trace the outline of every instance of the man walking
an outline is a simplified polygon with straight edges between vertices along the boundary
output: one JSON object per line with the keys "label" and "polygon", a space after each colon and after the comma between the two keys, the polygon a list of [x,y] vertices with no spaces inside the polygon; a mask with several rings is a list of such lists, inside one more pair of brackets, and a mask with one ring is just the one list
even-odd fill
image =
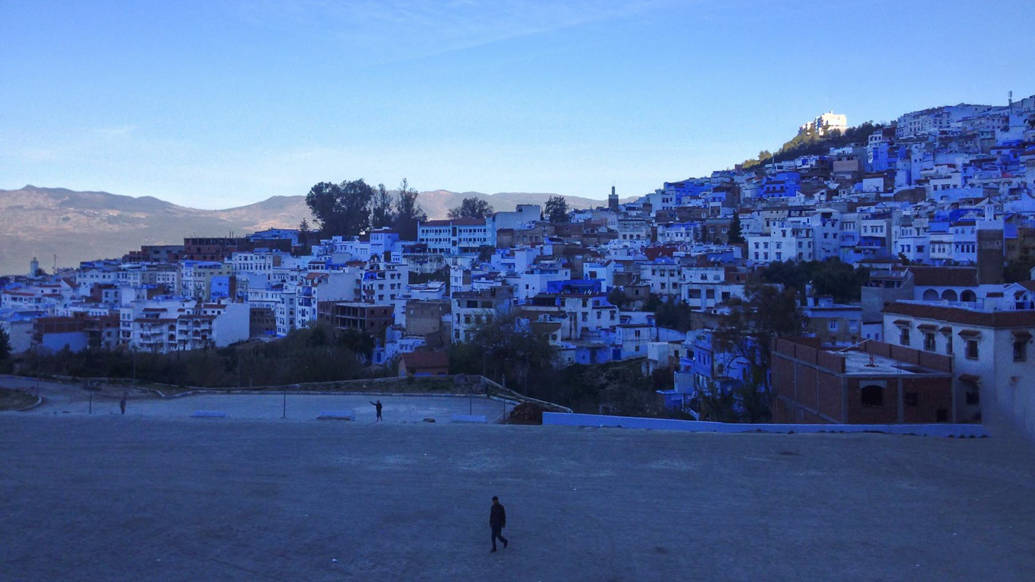
{"label": "man walking", "polygon": [[123,414],[124,416],[126,409],[127,398],[127,394],[125,391],[119,403],[122,416]]}
{"label": "man walking", "polygon": [[490,525],[492,532],[492,548],[490,552],[497,552],[496,542],[497,538],[503,543],[503,547],[507,548],[508,544],[508,540],[501,535],[502,530],[506,524],[506,516],[504,506],[499,502],[498,497],[493,496],[492,500],[492,504],[490,512]]}
{"label": "man walking", "polygon": [[375,402],[371,401],[370,403],[376,407],[376,422],[382,422],[382,404],[380,400],[378,400]]}

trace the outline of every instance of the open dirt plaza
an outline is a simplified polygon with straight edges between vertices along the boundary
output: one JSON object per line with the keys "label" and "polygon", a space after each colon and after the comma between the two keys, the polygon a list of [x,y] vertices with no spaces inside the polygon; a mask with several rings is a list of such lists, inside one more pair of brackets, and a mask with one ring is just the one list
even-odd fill
{"label": "open dirt plaza", "polygon": [[[267,418],[190,418],[184,412],[214,404],[185,397],[165,415],[137,401],[123,417],[108,407],[89,416],[56,397],[31,413],[0,412],[0,579],[11,580],[473,580],[896,580],[909,579],[1030,580],[1035,568],[1035,460],[1026,442],[1012,438],[952,439],[865,434],[727,435],[635,430],[410,422],[401,418],[374,425],[372,408],[354,422]],[[509,548],[490,555],[489,504],[495,494],[507,507]],[[442,398],[409,401],[412,418],[434,413]],[[389,416],[392,397],[381,397]]]}
{"label": "open dirt plaza", "polygon": [[[606,429],[436,424],[382,424],[30,415],[0,414],[0,440],[4,460],[0,478],[0,578],[16,580],[179,580],[502,579],[527,580],[818,579],[856,580],[951,579],[1028,580],[1035,569],[1035,473],[1029,452],[990,439],[942,439],[880,435],[714,435]],[[499,495],[508,511],[509,548],[489,555],[488,507],[491,495]]]}

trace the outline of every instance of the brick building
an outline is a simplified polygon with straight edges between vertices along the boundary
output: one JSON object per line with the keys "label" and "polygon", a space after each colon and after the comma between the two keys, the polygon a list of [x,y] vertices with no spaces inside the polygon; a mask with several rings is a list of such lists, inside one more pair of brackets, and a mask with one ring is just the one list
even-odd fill
{"label": "brick building", "polygon": [[399,377],[405,377],[410,375],[417,376],[422,376],[447,375],[449,372],[449,358],[448,353],[441,351],[418,351],[401,355],[399,367]]}
{"label": "brick building", "polygon": [[385,330],[394,323],[393,306],[384,304],[371,304],[358,302],[322,301],[318,304],[318,319],[329,323],[337,329],[362,331],[375,337],[383,339]]}
{"label": "brick building", "polygon": [[236,251],[250,249],[249,241],[245,238],[217,237],[207,237],[203,238],[184,238],[183,252],[180,258],[184,260],[205,261],[223,261],[229,257]]}
{"label": "brick building", "polygon": [[945,356],[872,341],[866,342],[857,350],[823,350],[814,338],[779,339],[774,341],[772,353],[773,422],[812,423],[874,424],[948,422],[953,418],[952,375],[952,360]]}
{"label": "brick building", "polygon": [[406,335],[421,336],[427,338],[434,337],[434,341],[429,341],[427,345],[440,345],[443,340],[443,318],[448,316],[450,309],[450,303],[448,299],[426,300],[411,299],[406,302],[405,311],[405,331]]}
{"label": "brick building", "polygon": [[59,351],[65,348],[75,352],[87,348],[95,348],[112,349],[117,345],[119,336],[119,318],[113,315],[93,316],[79,312],[68,316],[56,316],[40,317],[33,320],[33,344],[50,351]]}
{"label": "brick building", "polygon": [[184,245],[144,245],[138,250],[131,251],[123,257],[123,262],[137,263],[141,262],[158,263],[174,263],[180,260],[184,252]]}

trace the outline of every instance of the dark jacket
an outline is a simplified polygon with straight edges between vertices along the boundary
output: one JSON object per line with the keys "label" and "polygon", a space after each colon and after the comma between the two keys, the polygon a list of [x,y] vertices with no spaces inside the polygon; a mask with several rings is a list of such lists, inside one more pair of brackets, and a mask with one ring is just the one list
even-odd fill
{"label": "dark jacket", "polygon": [[504,506],[497,503],[492,505],[490,515],[490,526],[494,528],[503,528],[506,524],[506,516]]}

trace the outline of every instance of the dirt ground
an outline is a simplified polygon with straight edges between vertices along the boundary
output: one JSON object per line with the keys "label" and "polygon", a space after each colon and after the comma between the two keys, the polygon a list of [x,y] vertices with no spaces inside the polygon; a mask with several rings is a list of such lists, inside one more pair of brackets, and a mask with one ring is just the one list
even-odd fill
{"label": "dirt ground", "polygon": [[[1035,569],[1035,458],[1027,446],[997,439],[943,439],[881,435],[718,435],[612,429],[491,425],[338,423],[0,413],[0,515],[0,577],[7,579],[288,580],[672,580],[676,579],[845,580],[957,579],[1028,580]],[[493,494],[507,506],[509,548],[490,555],[488,512]]]}

